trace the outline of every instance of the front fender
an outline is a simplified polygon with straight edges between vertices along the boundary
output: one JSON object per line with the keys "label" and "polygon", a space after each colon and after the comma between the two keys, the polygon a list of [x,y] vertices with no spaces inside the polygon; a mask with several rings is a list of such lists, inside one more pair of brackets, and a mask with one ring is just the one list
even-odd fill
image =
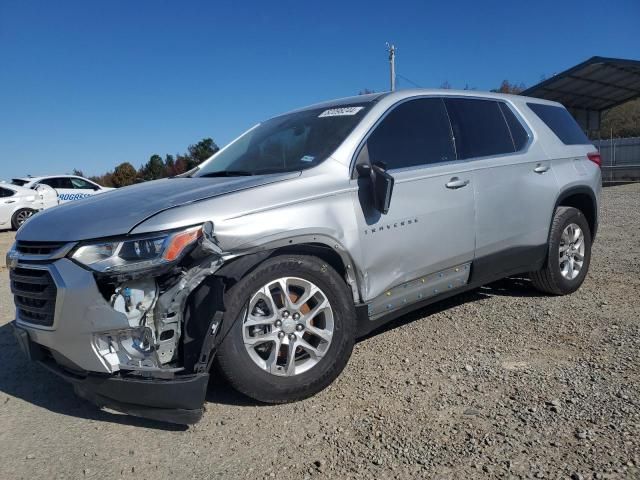
{"label": "front fender", "polygon": [[[281,251],[286,252],[292,252],[310,248],[309,253],[313,254],[313,248],[324,248],[338,255],[344,267],[345,280],[351,289],[355,304],[361,303],[363,293],[360,287],[364,284],[362,271],[347,248],[337,239],[326,234],[297,232],[283,232],[267,237],[257,239],[250,243],[246,243],[230,251],[230,263],[226,262],[219,272],[226,276],[233,272],[232,276],[237,278],[242,276],[250,269],[267,258]],[[243,267],[231,267],[237,263]],[[224,242],[220,244],[224,247]]]}

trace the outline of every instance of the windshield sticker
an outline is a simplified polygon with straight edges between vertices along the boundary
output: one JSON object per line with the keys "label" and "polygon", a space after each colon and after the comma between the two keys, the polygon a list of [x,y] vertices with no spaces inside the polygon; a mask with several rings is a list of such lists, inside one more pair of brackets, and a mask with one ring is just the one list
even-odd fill
{"label": "windshield sticker", "polygon": [[305,162],[314,162],[312,161],[316,158],[314,156],[306,155],[300,159],[300,161]]}
{"label": "windshield sticker", "polygon": [[357,106],[353,107],[349,107],[337,108],[326,110],[319,115],[319,118],[325,117],[344,116],[351,116],[355,115],[365,107],[362,106]]}

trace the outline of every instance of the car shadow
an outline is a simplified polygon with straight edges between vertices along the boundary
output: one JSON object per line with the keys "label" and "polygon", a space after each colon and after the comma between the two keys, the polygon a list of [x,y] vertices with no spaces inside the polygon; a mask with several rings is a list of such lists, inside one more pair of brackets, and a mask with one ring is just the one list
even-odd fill
{"label": "car shadow", "polygon": [[172,424],[115,413],[101,409],[75,395],[72,386],[36,363],[29,361],[20,350],[12,332],[12,327],[8,324],[0,326],[0,398],[0,409],[10,409],[16,398],[58,414],[91,420],[169,431],[180,431],[187,430],[186,426]]}
{"label": "car shadow", "polygon": [[[114,413],[99,408],[75,395],[72,386],[36,363],[29,361],[19,349],[10,325],[6,324],[0,327],[0,409],[11,408],[11,402],[17,398],[55,413],[90,420],[169,431],[185,431],[188,427]],[[508,278],[461,294],[406,314],[359,339],[359,342],[462,304],[484,300],[492,296],[510,296],[529,297],[544,296],[535,290],[527,278]],[[214,370],[208,388],[206,399],[207,403],[244,407],[267,406],[268,404],[256,401],[234,390],[222,376]]]}
{"label": "car shadow", "polygon": [[548,297],[548,294],[543,293],[535,289],[530,279],[526,277],[508,277],[479,288],[478,290],[482,293],[488,296],[499,296],[522,297],[537,298]]}
{"label": "car shadow", "polygon": [[358,338],[357,342],[360,342],[383,333],[393,330],[413,322],[447,310],[460,305],[484,300],[494,296],[527,297],[544,297],[546,295],[537,291],[533,286],[531,280],[525,277],[508,277],[492,283],[451,297],[408,313],[374,330],[370,333],[362,337]]}
{"label": "car shadow", "polygon": [[214,365],[212,370],[206,397],[206,402],[216,404],[243,407],[252,407],[269,406],[270,404],[258,401],[243,394],[234,389]]}

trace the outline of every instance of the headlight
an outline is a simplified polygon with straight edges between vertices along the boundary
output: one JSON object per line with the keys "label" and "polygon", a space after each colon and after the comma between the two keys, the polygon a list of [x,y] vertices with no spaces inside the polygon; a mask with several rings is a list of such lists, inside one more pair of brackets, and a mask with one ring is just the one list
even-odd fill
{"label": "headlight", "polygon": [[72,253],[71,258],[77,262],[99,272],[112,273],[125,273],[143,270],[170,263],[180,258],[185,249],[202,235],[202,227],[198,226],[175,232],[166,232],[125,239],[82,244]]}

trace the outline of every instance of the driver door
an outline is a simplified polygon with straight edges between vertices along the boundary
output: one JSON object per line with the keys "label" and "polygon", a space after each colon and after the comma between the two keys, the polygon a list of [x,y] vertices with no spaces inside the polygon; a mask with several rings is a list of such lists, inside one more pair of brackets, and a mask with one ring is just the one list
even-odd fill
{"label": "driver door", "polygon": [[[393,296],[389,289],[408,287],[407,282],[424,280],[425,275],[439,274],[447,269],[458,267],[467,274],[444,288],[456,288],[464,285],[468,276],[469,263],[473,259],[475,244],[473,174],[464,162],[457,161],[452,133],[444,102],[439,98],[429,97],[408,100],[397,105],[382,119],[369,135],[364,149],[371,164],[378,162],[386,164],[387,172],[394,177],[395,183],[388,213],[384,215],[374,209],[361,179],[356,180],[360,187],[354,201],[362,249],[362,259],[365,271],[366,301],[385,295]],[[418,300],[417,292],[410,300]]]}

